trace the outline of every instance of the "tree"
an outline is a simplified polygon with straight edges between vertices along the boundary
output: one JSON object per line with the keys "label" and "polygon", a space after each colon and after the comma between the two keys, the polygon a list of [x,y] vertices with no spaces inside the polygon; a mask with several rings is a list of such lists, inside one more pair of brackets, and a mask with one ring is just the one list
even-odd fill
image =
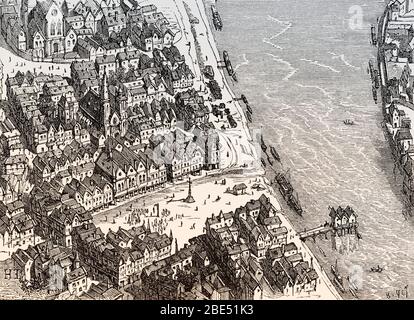
{"label": "tree", "polygon": [[210,80],[207,85],[214,99],[222,99],[222,96],[221,89],[216,80]]}
{"label": "tree", "polygon": [[116,79],[117,81],[122,83],[123,82],[124,82],[126,74],[125,73],[125,68],[121,66],[116,72]]}
{"label": "tree", "polygon": [[15,79],[16,79],[19,85],[20,86],[23,82],[25,77],[23,73],[19,70],[15,75]]}
{"label": "tree", "polygon": [[51,111],[53,112],[55,108],[55,104],[52,100],[50,95],[45,95],[43,94],[39,97],[38,102],[38,106],[39,110],[44,114],[49,112],[47,111]]}
{"label": "tree", "polygon": [[108,81],[109,85],[111,85],[115,86],[117,84],[116,75],[114,71],[112,70],[110,70],[108,76]]}
{"label": "tree", "polygon": [[135,67],[131,64],[129,64],[128,71],[126,73],[125,78],[129,81],[134,81],[135,79],[135,74],[136,70]]}

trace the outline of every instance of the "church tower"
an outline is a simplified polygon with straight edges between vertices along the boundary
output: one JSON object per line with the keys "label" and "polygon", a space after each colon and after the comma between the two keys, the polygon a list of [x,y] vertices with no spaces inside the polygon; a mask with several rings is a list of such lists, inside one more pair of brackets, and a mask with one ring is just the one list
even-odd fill
{"label": "church tower", "polygon": [[69,12],[69,8],[66,0],[64,0],[61,7],[62,12],[64,17],[68,16]]}
{"label": "church tower", "polygon": [[29,11],[28,4],[29,0],[21,0],[20,15],[22,25],[24,30],[27,30],[28,18]]}
{"label": "church tower", "polygon": [[110,102],[108,88],[107,76],[106,72],[106,68],[104,68],[103,78],[101,83],[100,92],[100,96],[102,105],[103,117],[103,124],[105,133],[105,137],[107,138],[111,135],[110,128]]}
{"label": "church tower", "polygon": [[120,117],[120,128],[121,136],[125,136],[128,128],[127,118],[128,120],[127,107],[127,97],[125,92],[123,88],[121,86],[118,96],[119,111]]}

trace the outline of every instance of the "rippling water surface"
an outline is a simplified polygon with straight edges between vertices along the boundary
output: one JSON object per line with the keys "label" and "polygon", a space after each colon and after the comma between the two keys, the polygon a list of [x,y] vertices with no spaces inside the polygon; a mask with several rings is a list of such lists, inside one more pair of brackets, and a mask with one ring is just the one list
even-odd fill
{"label": "rippling water surface", "polygon": [[[254,109],[254,126],[263,126],[265,138],[278,148],[285,168],[290,168],[293,184],[297,190],[306,213],[302,220],[292,217],[296,224],[307,228],[318,225],[328,219],[328,206],[351,205],[357,213],[363,238],[358,251],[340,255],[331,251],[328,243],[320,243],[327,255],[321,259],[331,262],[336,259],[343,270],[351,270],[353,266],[361,266],[364,271],[360,297],[374,299],[386,297],[386,292],[402,288],[406,285],[414,289],[413,271],[414,265],[414,223],[403,216],[399,188],[393,177],[393,162],[381,128],[382,117],[380,108],[373,103],[369,77],[366,72],[367,60],[375,56],[375,49],[369,43],[370,24],[374,23],[384,8],[384,2],[373,0],[306,0],[274,1],[220,0],[216,4],[224,23],[223,31],[215,34],[219,47],[228,51],[238,74],[239,83],[233,87],[236,93],[245,93]],[[352,30],[349,26],[350,11],[354,5],[359,5],[363,13],[362,29]],[[383,273],[370,273],[368,268],[379,264],[386,268]],[[344,126],[343,119],[354,119],[356,126]]]}

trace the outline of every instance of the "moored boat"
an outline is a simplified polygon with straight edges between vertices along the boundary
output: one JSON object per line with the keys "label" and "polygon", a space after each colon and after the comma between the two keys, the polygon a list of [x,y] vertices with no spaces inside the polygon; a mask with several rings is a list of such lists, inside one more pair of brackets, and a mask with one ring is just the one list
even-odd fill
{"label": "moored boat", "polygon": [[376,89],[379,89],[380,84],[379,83],[379,77],[378,70],[374,70],[373,81]]}
{"label": "moored boat", "polygon": [[251,121],[252,123],[252,116],[250,112],[246,112],[246,116],[250,123]]}
{"label": "moored boat", "polygon": [[225,65],[226,68],[229,75],[229,76],[233,77],[234,73],[234,71],[232,67],[230,59],[227,51],[223,51],[223,58]]}
{"label": "moored boat", "polygon": [[292,192],[288,200],[288,204],[295,212],[301,216],[302,216],[303,212],[303,210],[300,203],[298,196],[296,192]]}
{"label": "moored boat", "polygon": [[332,273],[334,277],[334,281],[333,281],[342,292],[346,291],[345,290],[343,286],[343,279],[341,275],[339,273],[337,265],[337,259],[335,265],[336,266],[331,265],[331,273]]}
{"label": "moored boat", "polygon": [[373,98],[375,103],[377,103],[377,91],[375,87],[373,85],[372,90]]}
{"label": "moored boat", "polygon": [[233,71],[232,75],[231,75],[234,81],[237,82],[238,82],[238,78],[237,77],[236,72]]}
{"label": "moored boat", "polygon": [[375,46],[377,44],[376,33],[375,26],[373,25],[371,25],[371,40],[373,45]]}
{"label": "moored boat", "polygon": [[268,156],[267,155],[267,159],[270,165],[273,166],[273,162],[271,158]]}
{"label": "moored boat", "polygon": [[223,26],[221,18],[215,6],[213,5],[211,5],[211,9],[213,20],[213,22],[215,29],[221,31]]}
{"label": "moored boat", "polygon": [[275,160],[280,161],[280,157],[276,150],[272,145],[270,148],[270,151]]}
{"label": "moored boat", "polygon": [[285,200],[289,199],[290,196],[293,191],[293,188],[285,173],[280,172],[276,175],[275,179],[279,185],[279,190]]}
{"label": "moored boat", "polygon": [[263,136],[262,134],[261,136],[261,140],[260,144],[261,142],[261,147],[264,153],[265,151],[266,153],[267,147],[264,141]]}
{"label": "moored boat", "polygon": [[354,125],[355,124],[353,120],[349,119],[346,119],[343,121],[345,125]]}
{"label": "moored boat", "polygon": [[374,65],[372,59],[370,59],[368,63],[369,67],[369,74],[372,75],[374,74]]}

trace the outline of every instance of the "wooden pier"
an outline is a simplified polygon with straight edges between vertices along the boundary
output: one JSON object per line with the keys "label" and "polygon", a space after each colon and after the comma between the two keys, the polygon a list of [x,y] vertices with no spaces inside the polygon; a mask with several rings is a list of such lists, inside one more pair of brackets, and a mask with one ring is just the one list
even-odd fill
{"label": "wooden pier", "polygon": [[299,233],[299,236],[302,241],[304,241],[308,238],[313,238],[315,241],[315,238],[319,235],[325,234],[325,235],[333,231],[333,228],[329,225],[327,226],[321,226],[307,230],[305,230]]}

